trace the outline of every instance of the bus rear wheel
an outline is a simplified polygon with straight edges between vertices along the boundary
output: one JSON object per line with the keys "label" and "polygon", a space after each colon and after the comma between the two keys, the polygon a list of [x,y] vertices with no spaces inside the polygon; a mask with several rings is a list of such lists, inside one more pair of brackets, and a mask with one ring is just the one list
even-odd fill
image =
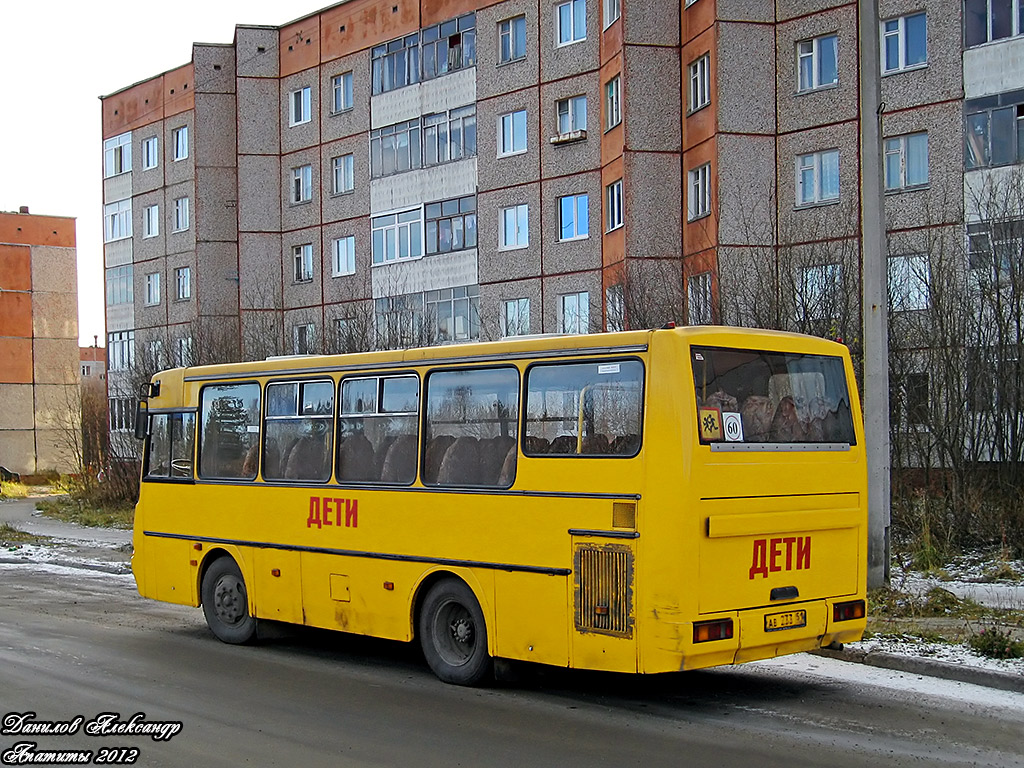
{"label": "bus rear wheel", "polygon": [[447,683],[470,686],[479,684],[486,678],[491,668],[491,658],[488,653],[487,631],[482,611],[474,595],[467,585],[460,580],[452,578],[440,581],[431,588],[422,607],[419,620],[419,638],[427,663],[438,678]]}
{"label": "bus rear wheel", "polygon": [[207,623],[214,635],[223,642],[233,644],[244,644],[252,641],[255,636],[257,623],[255,618],[248,613],[248,597],[244,579],[235,561],[229,557],[220,557],[211,564],[204,575],[201,587],[202,606]]}

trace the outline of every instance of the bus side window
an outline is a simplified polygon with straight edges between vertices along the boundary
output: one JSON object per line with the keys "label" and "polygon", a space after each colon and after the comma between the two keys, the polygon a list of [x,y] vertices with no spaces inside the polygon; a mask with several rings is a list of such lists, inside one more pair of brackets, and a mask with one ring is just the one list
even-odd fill
{"label": "bus side window", "polygon": [[151,417],[148,458],[146,477],[166,477],[170,476],[171,456],[170,423],[170,414],[156,414]]}
{"label": "bus side window", "polygon": [[146,477],[175,478],[191,478],[195,427],[195,413],[164,413],[151,416],[150,439]]}
{"label": "bus side window", "polygon": [[255,383],[246,384],[212,385],[204,387],[200,396],[201,422],[200,449],[200,476],[207,478],[253,480],[256,475],[255,468],[247,465],[246,458],[259,439],[260,385]]}
{"label": "bus side window", "polygon": [[509,487],[514,479],[517,456],[516,435],[518,418],[519,378],[516,368],[488,368],[471,370],[435,371],[428,376],[426,388],[426,423],[423,482],[428,485],[461,485],[499,487]]}
{"label": "bus side window", "polygon": [[337,477],[340,482],[375,482],[409,485],[415,480],[416,472],[418,429],[419,379],[414,375],[398,375],[383,377],[348,378],[341,382]]}
{"label": "bus side window", "polygon": [[[330,478],[332,451],[332,425],[334,410],[334,386],[331,380],[274,383],[268,384],[266,390],[266,408],[263,453],[263,478],[269,480],[298,480],[324,482]],[[255,472],[255,466],[246,461],[249,472]]]}
{"label": "bus side window", "polygon": [[639,452],[643,401],[643,364],[635,360],[611,362],[601,361],[534,365],[527,372],[527,407],[523,444],[524,454],[532,456],[634,456]]}

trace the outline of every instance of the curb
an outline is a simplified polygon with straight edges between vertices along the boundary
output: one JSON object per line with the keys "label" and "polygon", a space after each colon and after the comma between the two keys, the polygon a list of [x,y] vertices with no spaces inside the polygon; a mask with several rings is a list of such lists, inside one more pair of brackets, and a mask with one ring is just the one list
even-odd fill
{"label": "curb", "polygon": [[1024,693],[1024,675],[959,665],[941,661],[917,657],[902,656],[878,651],[865,652],[845,648],[841,650],[823,648],[809,652],[814,655],[881,668],[973,684],[1013,692]]}

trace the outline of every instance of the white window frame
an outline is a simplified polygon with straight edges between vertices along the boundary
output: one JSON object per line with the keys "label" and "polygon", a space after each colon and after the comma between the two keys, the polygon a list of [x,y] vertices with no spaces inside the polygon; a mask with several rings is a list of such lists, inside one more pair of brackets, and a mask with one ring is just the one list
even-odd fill
{"label": "white window frame", "polygon": [[350,153],[349,154],[338,156],[332,158],[332,194],[335,195],[350,193],[354,191],[354,155]]}
{"label": "white window frame", "polygon": [[[586,192],[572,195],[558,197],[558,242],[566,242],[587,239],[589,238],[589,197]],[[566,215],[566,202],[570,202],[568,222]],[[566,237],[567,224],[569,229],[569,233]]]}
{"label": "white window frame", "polygon": [[622,118],[621,101],[621,76],[618,74],[605,83],[604,89],[605,109],[605,131],[610,130],[621,123]]}
{"label": "white window frame", "polygon": [[505,251],[525,248],[529,246],[529,205],[524,203],[500,209],[498,240],[498,251]]}
{"label": "white window frame", "polygon": [[930,307],[930,269],[927,254],[902,254],[888,257],[888,278],[890,309],[894,312],[904,311],[925,310]]}
{"label": "white window frame", "polygon": [[292,168],[292,172],[290,196],[290,203],[294,205],[306,203],[312,201],[312,164],[307,164],[301,166]]}
{"label": "white window frame", "polygon": [[294,127],[311,121],[311,86],[304,86],[289,93],[289,127]]}
{"label": "white window frame", "polygon": [[355,239],[353,235],[343,236],[332,241],[332,277],[337,277],[355,274]]}
{"label": "white window frame", "polygon": [[[880,38],[881,74],[886,75],[926,67],[928,63],[927,38],[927,13],[923,11],[895,18],[880,21]],[[922,62],[907,63],[907,19],[925,17],[924,36],[924,44],[925,58]],[[890,66],[887,42],[891,37],[897,40],[896,61],[894,65]]]}
{"label": "white window frame", "polygon": [[605,30],[613,23],[621,17],[621,0],[603,0],[603,26]]}
{"label": "white window frame", "polygon": [[[1004,40],[1024,34],[1023,20],[1021,16],[1021,5],[1024,4],[1024,0],[1014,0],[1010,4],[1010,12],[1011,32],[1009,36],[993,37],[993,26],[994,16],[992,6],[992,0],[986,0],[986,39],[981,42],[968,42],[965,34],[964,47],[974,47],[999,40]],[[964,8],[965,20],[968,9]]]}
{"label": "white window frame", "polygon": [[[838,36],[835,32],[813,38],[799,41],[796,46],[797,80],[797,93],[803,93],[810,92],[825,88],[837,87],[839,74],[838,57]],[[835,61],[834,60],[835,79],[830,81],[822,81],[822,54],[825,41],[834,41]],[[803,75],[804,71],[802,64],[805,59],[809,59],[811,64],[810,81],[805,83]]]}
{"label": "white window frame", "polygon": [[159,164],[159,136],[150,136],[143,140],[141,145],[142,155],[142,170],[148,170],[157,168]]}
{"label": "white window frame", "polygon": [[104,140],[104,178],[108,178],[132,171],[131,154],[131,132],[127,132]]}
{"label": "white window frame", "polygon": [[623,210],[622,179],[620,178],[605,187],[605,215],[606,219],[605,230],[606,233],[610,232],[623,226],[624,221]]}
{"label": "white window frame", "polygon": [[692,275],[687,279],[687,311],[688,315],[687,322],[691,325],[708,325],[713,322],[712,303],[713,299],[712,288],[712,272],[705,272]]}
{"label": "white window frame", "polygon": [[189,203],[189,197],[185,197],[174,199],[174,214],[172,232],[180,232],[187,231],[190,226]]}
{"label": "white window frame", "polygon": [[558,332],[565,334],[584,334],[589,332],[589,291],[579,292],[559,295]]}
{"label": "white window frame", "polygon": [[183,267],[175,268],[174,272],[175,278],[175,300],[180,301],[191,300],[191,268],[187,266]]}
{"label": "white window frame", "polygon": [[130,370],[134,365],[134,330],[109,332],[107,336],[108,352],[108,371]]}
{"label": "white window frame", "polygon": [[[829,149],[807,154],[798,155],[796,159],[796,207],[804,207],[837,202],[840,198],[841,186],[839,175],[840,169],[839,149]],[[823,173],[822,168],[826,159],[831,165],[833,156],[835,160],[836,188],[835,194],[826,195],[822,187]],[[810,177],[812,188],[810,197],[805,199],[803,193],[805,176],[803,171],[810,171]]]}
{"label": "white window frame", "polygon": [[503,114],[498,117],[498,157],[506,157],[525,153],[528,149],[528,138],[527,110],[523,109]]}
{"label": "white window frame", "polygon": [[[423,207],[417,207],[371,217],[371,258],[373,266],[385,264],[422,258],[424,251],[424,237],[423,230],[424,222]],[[407,252],[402,256],[403,244]]]}
{"label": "white window frame", "polygon": [[577,131],[586,131],[587,123],[587,98],[584,93],[558,100],[556,104],[556,120],[558,135],[564,136]]}
{"label": "white window frame", "polygon": [[[559,48],[568,46],[586,40],[586,0],[567,0],[556,5],[554,10],[555,16],[554,28],[555,32],[555,46]],[[562,12],[563,7],[568,9],[568,29],[563,31]],[[582,30],[578,29],[579,25],[578,12],[582,7]]]}
{"label": "white window frame", "polygon": [[331,114],[338,114],[352,110],[354,105],[353,80],[353,72],[349,71],[333,76],[331,80],[332,94],[332,109]]}
{"label": "white window frame", "polygon": [[176,338],[175,348],[176,356],[176,364],[180,367],[184,367],[192,365],[196,362],[193,356],[193,338],[190,336]]}
{"label": "white window frame", "polygon": [[528,335],[530,331],[530,300],[528,296],[504,301],[501,322],[502,326],[501,331],[503,337]]}
{"label": "white window frame", "polygon": [[146,274],[145,279],[145,293],[144,302],[145,306],[156,306],[161,303],[160,288],[160,272]]}
{"label": "white window frame", "polygon": [[[897,192],[903,190],[911,190],[926,187],[929,183],[929,148],[927,132],[918,132],[910,134],[892,137],[886,137],[883,141],[883,164],[884,186],[886,192]],[[924,179],[910,179],[908,173],[912,155],[910,151],[912,141],[916,147],[922,140],[924,144]],[[890,161],[898,163],[894,178],[894,170]]]}
{"label": "white window frame", "polygon": [[[526,59],[526,22],[525,15],[518,15],[503,20],[498,23],[498,49],[497,64],[501,65]],[[516,51],[521,46],[523,53],[517,56]],[[507,47],[508,56],[504,55]],[[522,35],[522,41],[518,38]]]}
{"label": "white window frame", "polygon": [[132,238],[132,203],[131,198],[110,203],[104,206],[104,242],[110,242]]}
{"label": "white window frame", "polygon": [[106,304],[110,306],[134,303],[134,291],[133,266],[129,264],[116,267],[107,268],[105,272],[106,294]]}
{"label": "white window frame", "polygon": [[687,199],[687,205],[688,221],[693,221],[711,214],[711,204],[710,163],[705,163],[688,172]]}
{"label": "white window frame", "polygon": [[313,250],[312,243],[305,243],[292,246],[293,276],[293,283],[297,284],[302,283],[307,283],[313,281]]}
{"label": "white window frame", "polygon": [[160,218],[159,205],[155,205],[146,206],[143,210],[143,239],[150,238],[159,236],[159,224]]}
{"label": "white window frame", "polygon": [[183,160],[189,158],[189,132],[188,125],[185,125],[172,129],[173,157],[174,162]]}
{"label": "white window frame", "polygon": [[689,94],[688,115],[705,108],[710,104],[710,53],[705,53],[689,65]]}

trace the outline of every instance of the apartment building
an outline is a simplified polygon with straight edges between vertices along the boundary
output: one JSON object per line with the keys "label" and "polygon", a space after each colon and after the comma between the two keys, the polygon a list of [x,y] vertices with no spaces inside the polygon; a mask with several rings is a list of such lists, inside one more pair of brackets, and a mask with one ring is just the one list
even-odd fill
{"label": "apartment building", "polygon": [[[128,428],[130,371],[204,360],[448,342],[526,333],[572,333],[668,321],[746,323],[858,338],[860,323],[860,149],[858,6],[851,0],[503,0],[347,0],[281,27],[238,25],[231,45],[195,44],[191,62],[103,98],[108,350],[113,427]],[[935,242],[965,243],[965,216],[977,251],[995,235],[982,213],[964,213],[983,180],[1017,164],[1024,120],[1021,0],[881,0],[882,130],[892,309],[909,313],[927,307]]]}
{"label": "apartment building", "polygon": [[69,431],[77,429],[77,406],[79,390],[77,276],[75,219],[31,214],[26,206],[16,213],[0,212],[0,404],[0,466],[23,475],[52,471],[68,472],[75,469],[67,438]]}

